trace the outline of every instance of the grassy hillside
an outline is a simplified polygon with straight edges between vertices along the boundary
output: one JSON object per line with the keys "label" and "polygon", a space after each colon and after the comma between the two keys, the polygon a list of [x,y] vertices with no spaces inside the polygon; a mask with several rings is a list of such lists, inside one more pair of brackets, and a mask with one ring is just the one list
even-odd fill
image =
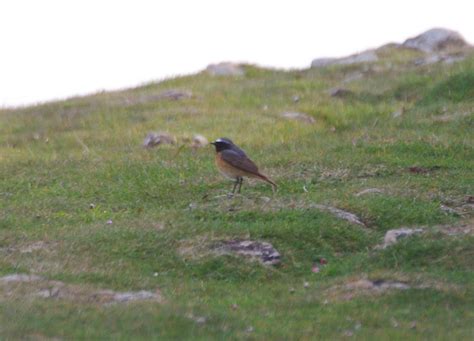
{"label": "grassy hillside", "polygon": [[[210,76],[205,72],[119,92],[108,92],[25,108],[0,111],[0,275],[33,274],[43,279],[29,282],[0,282],[0,335],[1,339],[197,338],[301,339],[354,337],[380,339],[472,339],[474,335],[474,252],[472,196],[474,192],[474,55],[453,64],[440,63],[418,66],[412,62],[421,55],[414,51],[388,47],[378,52],[382,57],[378,63],[283,72],[244,65],[245,76]],[[242,194],[229,199],[225,194],[233,187],[214,168],[212,147],[188,148],[187,140],[197,132],[211,140],[223,136],[231,138],[249,154],[280,187],[275,195],[266,183],[244,182]],[[270,266],[232,255],[219,255],[211,250],[217,242],[234,239],[247,239],[270,242],[281,254],[281,265]],[[103,303],[101,289],[117,292],[158,291],[161,299],[123,303]],[[401,227],[424,228],[423,232],[385,249],[377,249],[387,230]],[[141,144],[149,131],[165,131],[177,137],[178,144],[146,149]],[[356,214],[367,227],[352,224],[315,208],[315,204],[332,206]],[[363,279],[405,283],[409,289],[371,290],[361,285]],[[314,124],[283,118],[282,112],[302,112],[316,119]],[[174,100],[162,96],[168,90],[192,92],[192,97]],[[343,97],[332,97],[328,92],[335,87],[351,90]],[[381,191],[356,195],[372,187]]]}

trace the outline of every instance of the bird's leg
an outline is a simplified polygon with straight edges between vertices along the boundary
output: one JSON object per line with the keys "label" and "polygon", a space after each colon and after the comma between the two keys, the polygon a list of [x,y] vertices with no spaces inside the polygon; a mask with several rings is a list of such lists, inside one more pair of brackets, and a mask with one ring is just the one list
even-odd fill
{"label": "bird's leg", "polygon": [[239,177],[238,180],[239,188],[238,186],[238,191],[239,195],[241,193],[241,189],[243,181],[243,177]]}
{"label": "bird's leg", "polygon": [[238,184],[239,184],[239,179],[241,178],[236,178],[236,180],[233,187],[232,191],[232,195],[234,194]]}

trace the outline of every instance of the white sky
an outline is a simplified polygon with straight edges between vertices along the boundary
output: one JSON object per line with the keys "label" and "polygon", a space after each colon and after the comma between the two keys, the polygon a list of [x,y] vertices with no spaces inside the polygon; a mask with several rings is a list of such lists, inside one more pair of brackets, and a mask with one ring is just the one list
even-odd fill
{"label": "white sky", "polygon": [[0,0],[0,107],[28,104],[108,89],[125,88],[171,76],[196,72],[204,68],[210,63],[223,61],[248,62],[266,66],[289,68],[307,68],[313,58],[328,56],[342,56],[392,41],[399,42],[433,27],[445,27],[459,31],[469,42],[474,43],[474,2],[470,0],[400,0],[396,1],[340,0],[335,1],[299,0],[284,1],[242,0],[236,1],[214,0],[123,1],[94,0]]}

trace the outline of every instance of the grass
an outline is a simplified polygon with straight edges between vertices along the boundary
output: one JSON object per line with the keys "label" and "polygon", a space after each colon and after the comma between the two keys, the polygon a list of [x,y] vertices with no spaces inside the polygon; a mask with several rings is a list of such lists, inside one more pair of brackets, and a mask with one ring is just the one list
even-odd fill
{"label": "grass", "polygon": [[[141,302],[114,305],[12,294],[0,284],[0,337],[7,339],[41,338],[90,339],[224,339],[337,339],[352,335],[362,339],[471,339],[474,335],[473,234],[450,235],[437,231],[437,227],[472,223],[472,210],[459,215],[442,212],[440,204],[456,208],[465,204],[474,187],[474,153],[472,100],[474,56],[452,65],[439,64],[416,66],[409,61],[418,56],[413,52],[387,48],[380,52],[383,60],[364,70],[362,65],[340,66],[287,72],[247,66],[245,77],[213,77],[203,73],[118,92],[110,92],[0,112],[0,274],[31,273],[72,285],[120,291],[160,289],[165,299],[163,303]],[[263,183],[245,182],[242,195],[231,199],[221,197],[232,187],[214,170],[212,147],[196,149],[179,146],[196,132],[212,139],[224,136],[234,139],[280,187],[276,195]],[[232,256],[218,256],[209,251],[215,240],[246,238],[271,242],[282,255],[281,266],[270,267]],[[377,294],[353,292],[350,300],[333,289],[360,278],[399,280],[411,283],[412,289]],[[375,250],[388,229],[424,226],[425,232],[384,250]],[[140,146],[148,131],[166,131],[178,137],[179,145],[145,149]],[[357,214],[368,227],[363,228],[312,208],[312,204],[331,205]],[[192,91],[193,97],[179,100],[156,99],[158,94],[170,89]],[[301,111],[316,118],[312,125],[279,117],[285,111]],[[327,90],[339,86],[353,91],[348,98],[331,98]],[[318,273],[311,272],[312,264],[323,256],[329,263]],[[355,195],[366,188],[381,188],[382,194]],[[344,82],[353,72],[362,72],[362,78]],[[408,169],[415,166],[427,171],[416,173]],[[401,118],[391,115],[402,109]]]}

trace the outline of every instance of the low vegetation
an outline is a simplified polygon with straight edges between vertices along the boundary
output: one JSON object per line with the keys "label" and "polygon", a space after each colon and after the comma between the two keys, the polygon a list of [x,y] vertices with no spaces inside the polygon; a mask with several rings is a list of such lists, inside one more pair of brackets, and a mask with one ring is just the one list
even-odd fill
{"label": "low vegetation", "polygon": [[[6,339],[84,339],[177,338],[336,339],[348,336],[379,339],[472,339],[474,335],[474,274],[473,200],[474,186],[474,56],[455,63],[413,64],[421,54],[413,50],[391,47],[379,52],[379,62],[292,71],[268,70],[245,64],[242,76],[213,76],[204,72],[117,92],[110,92],[0,112],[0,337]],[[241,146],[279,186],[275,195],[267,184],[253,181],[244,182],[241,196],[227,197],[232,185],[215,171],[212,146],[188,146],[195,133],[209,138],[228,137]],[[231,240],[251,240],[270,243],[281,254],[279,265],[268,265],[231,253],[220,254],[212,251],[216,243]],[[414,234],[387,248],[378,248],[387,230],[404,227],[423,228],[423,233]],[[113,293],[159,292],[160,299],[118,302],[101,299],[103,290]],[[144,137],[153,130],[173,135],[177,142],[143,149]],[[324,205],[355,214],[364,225],[352,223],[314,205]],[[5,280],[14,274],[30,274],[42,278],[24,283]],[[306,121],[281,116],[285,111],[306,114]],[[348,96],[330,96],[333,88],[348,90]]]}

